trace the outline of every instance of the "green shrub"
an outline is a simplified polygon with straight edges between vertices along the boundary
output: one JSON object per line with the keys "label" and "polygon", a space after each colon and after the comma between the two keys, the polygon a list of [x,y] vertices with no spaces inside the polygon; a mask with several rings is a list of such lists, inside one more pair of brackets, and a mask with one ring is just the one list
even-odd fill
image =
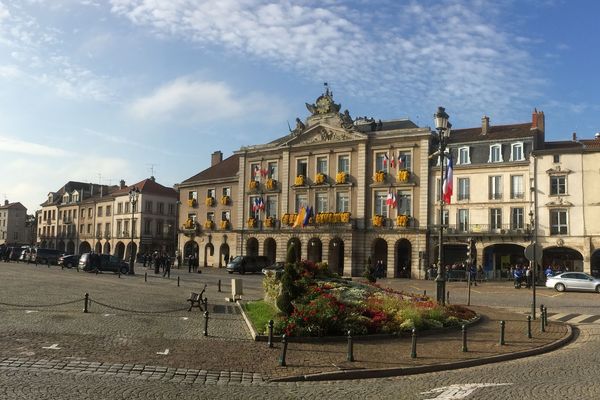
{"label": "green shrub", "polygon": [[272,305],[276,305],[277,298],[281,291],[281,284],[280,279],[277,278],[275,272],[269,272],[263,279],[264,300]]}

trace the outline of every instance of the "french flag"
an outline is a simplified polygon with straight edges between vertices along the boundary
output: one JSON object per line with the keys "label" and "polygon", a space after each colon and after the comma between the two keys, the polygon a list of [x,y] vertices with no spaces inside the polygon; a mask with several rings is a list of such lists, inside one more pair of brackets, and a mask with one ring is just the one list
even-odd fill
{"label": "french flag", "polygon": [[444,179],[443,186],[443,199],[446,204],[451,204],[451,198],[453,191],[453,168],[452,155],[448,159],[448,163]]}
{"label": "french flag", "polygon": [[384,154],[383,165],[385,169],[387,166],[387,164],[389,160],[389,158],[387,153]]}

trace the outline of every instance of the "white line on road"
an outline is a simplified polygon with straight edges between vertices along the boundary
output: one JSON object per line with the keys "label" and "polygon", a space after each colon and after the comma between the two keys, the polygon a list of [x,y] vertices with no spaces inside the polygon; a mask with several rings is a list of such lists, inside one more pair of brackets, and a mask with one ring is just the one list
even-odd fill
{"label": "white line on road", "polygon": [[37,313],[40,311],[34,310],[26,310],[25,312],[28,314],[33,313]]}
{"label": "white line on road", "polygon": [[59,350],[62,348],[58,347],[58,344],[52,344],[51,346],[43,347],[42,348],[44,349]]}
{"label": "white line on road", "polygon": [[106,313],[102,315],[105,317],[113,316],[116,314],[112,314]]}
{"label": "white line on road", "polygon": [[186,317],[181,317],[182,320],[187,320],[190,318]]}
{"label": "white line on road", "polygon": [[162,355],[168,355],[169,353],[169,349],[164,349],[166,350],[162,352],[158,352],[155,354]]}
{"label": "white line on road", "polygon": [[480,388],[497,386],[512,385],[512,383],[481,383],[479,384],[458,384],[437,388],[431,390],[426,392],[422,392],[421,394],[432,394],[439,393],[437,397],[425,399],[426,400],[448,400],[463,399],[467,397],[477,389]]}

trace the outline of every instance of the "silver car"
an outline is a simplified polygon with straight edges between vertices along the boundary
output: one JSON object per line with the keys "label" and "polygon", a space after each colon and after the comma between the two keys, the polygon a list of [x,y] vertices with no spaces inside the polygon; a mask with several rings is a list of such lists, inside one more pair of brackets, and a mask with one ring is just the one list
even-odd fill
{"label": "silver car", "polygon": [[566,290],[571,290],[594,291],[600,293],[600,279],[595,278],[585,273],[579,272],[565,272],[552,277],[548,277],[546,283],[546,287],[553,288],[558,292],[562,292]]}

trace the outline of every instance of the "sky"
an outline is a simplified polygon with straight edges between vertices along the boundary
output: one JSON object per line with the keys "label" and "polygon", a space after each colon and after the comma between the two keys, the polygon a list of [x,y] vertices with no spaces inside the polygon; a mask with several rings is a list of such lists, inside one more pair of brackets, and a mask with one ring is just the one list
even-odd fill
{"label": "sky", "polygon": [[52,191],[56,191],[70,180],[115,185],[123,178],[129,185],[154,175],[159,183],[170,187],[209,167],[211,153],[220,149],[226,158],[242,146],[265,143],[287,134],[297,116],[304,120],[309,114],[304,103],[313,103],[328,82],[336,101],[354,117],[366,116],[384,120],[409,118],[420,126],[433,126],[432,116],[439,105],[445,106],[454,128],[479,127],[483,115],[489,116],[491,125],[529,122],[534,108],[545,112],[547,140],[570,140],[573,131],[581,138],[592,138],[599,129],[600,96],[597,66],[599,61],[597,19],[600,3],[592,0],[353,0],[308,0],[286,1],[258,0],[0,0],[0,201],[22,202],[32,214]]}

